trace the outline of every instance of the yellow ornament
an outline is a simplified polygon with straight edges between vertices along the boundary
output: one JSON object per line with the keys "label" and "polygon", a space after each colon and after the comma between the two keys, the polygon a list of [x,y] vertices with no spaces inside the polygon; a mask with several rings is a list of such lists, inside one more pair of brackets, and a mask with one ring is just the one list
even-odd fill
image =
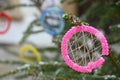
{"label": "yellow ornament", "polygon": [[32,47],[34,46],[29,45],[25,45],[21,47],[19,55],[23,62],[24,61],[26,63],[32,64],[32,62],[26,59],[25,54],[24,56],[25,51],[30,51],[35,55],[36,59],[38,62],[41,61],[41,57],[39,53],[36,49],[37,48]]}

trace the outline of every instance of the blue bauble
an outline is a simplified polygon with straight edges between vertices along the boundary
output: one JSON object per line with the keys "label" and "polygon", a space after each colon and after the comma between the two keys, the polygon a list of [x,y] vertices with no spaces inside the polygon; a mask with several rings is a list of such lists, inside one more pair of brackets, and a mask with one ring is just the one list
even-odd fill
{"label": "blue bauble", "polygon": [[50,35],[55,36],[61,33],[64,27],[64,21],[62,17],[62,13],[63,14],[61,10],[59,8],[55,7],[51,7],[49,8],[48,8],[42,12],[42,14],[40,20],[41,25],[47,33],[52,34]]}

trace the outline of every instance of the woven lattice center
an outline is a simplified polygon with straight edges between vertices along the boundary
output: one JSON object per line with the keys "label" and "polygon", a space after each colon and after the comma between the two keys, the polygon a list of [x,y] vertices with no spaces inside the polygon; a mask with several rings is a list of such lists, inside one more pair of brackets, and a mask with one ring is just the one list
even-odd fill
{"label": "woven lattice center", "polygon": [[102,51],[100,42],[97,40],[96,36],[93,35],[87,32],[81,32],[74,34],[70,40],[69,39],[67,47],[68,49],[68,54],[69,56],[73,61],[74,62],[82,66],[86,66],[90,61],[95,61],[99,58],[100,58],[102,54],[101,53]]}

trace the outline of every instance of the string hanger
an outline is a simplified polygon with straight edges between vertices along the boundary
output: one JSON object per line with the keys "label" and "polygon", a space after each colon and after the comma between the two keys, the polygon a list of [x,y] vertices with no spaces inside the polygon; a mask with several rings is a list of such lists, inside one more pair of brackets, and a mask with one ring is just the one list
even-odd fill
{"label": "string hanger", "polygon": [[44,0],[43,4],[42,2],[42,8],[41,6],[42,10],[46,10],[48,8],[53,7],[57,7],[58,3],[59,5],[59,0],[54,1],[56,0]]}

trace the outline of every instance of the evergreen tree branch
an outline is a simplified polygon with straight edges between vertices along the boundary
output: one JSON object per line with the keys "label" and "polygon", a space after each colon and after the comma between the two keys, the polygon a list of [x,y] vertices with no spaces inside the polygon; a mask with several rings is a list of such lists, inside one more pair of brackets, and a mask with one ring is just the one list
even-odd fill
{"label": "evergreen tree branch", "polygon": [[[35,68],[37,71],[37,68],[42,67],[47,70],[50,70],[48,69],[52,67],[51,66],[57,66],[55,67],[59,66],[59,67],[62,66],[60,67],[65,66],[67,66],[63,63],[57,62],[40,62],[37,64],[33,64],[35,65],[31,64],[33,65],[26,64],[14,70],[12,70],[8,72],[1,75],[0,74],[0,78],[7,77],[5,76],[13,75],[19,72],[32,70],[33,69]],[[54,67],[53,67],[53,68],[54,68]]]}
{"label": "evergreen tree branch", "polygon": [[25,64],[25,65],[21,67],[14,70],[12,70],[4,74],[0,75],[0,78],[6,77],[7,76],[12,75],[25,70],[29,67],[29,64]]}
{"label": "evergreen tree branch", "polygon": [[44,30],[39,30],[37,31],[31,31],[31,34],[36,34],[42,32],[44,32]]}
{"label": "evergreen tree branch", "polygon": [[33,7],[37,5],[31,4],[16,4],[14,5],[8,5],[4,7],[0,8],[0,11],[3,11],[13,9],[19,7]]}
{"label": "evergreen tree branch", "polygon": [[[108,75],[102,76],[96,75],[82,74],[74,71],[70,69],[66,66],[67,65],[61,62],[39,62],[39,63],[32,65],[26,64],[14,70],[12,70],[8,72],[1,75],[0,74],[0,78],[4,78],[4,77],[16,74],[20,72],[26,71],[24,72],[30,72],[30,75],[26,75],[23,77],[27,76],[25,77],[32,75],[30,76],[34,76],[32,77],[36,76],[36,78],[41,79],[42,76],[45,80],[47,77],[47,79],[51,78],[52,79],[59,79],[57,80],[62,79],[71,79],[75,80],[84,79],[82,78],[89,80],[87,79],[92,80],[97,80],[95,79],[100,80],[110,80],[108,79],[113,80],[118,80],[119,78],[114,75]],[[42,72],[40,71],[43,71],[43,73],[44,74],[40,75],[38,73]],[[52,72],[52,74],[50,74],[48,73]],[[56,74],[55,77],[53,74]],[[35,72],[39,72],[37,73],[35,73]],[[57,71],[56,69],[57,67]],[[38,76],[36,75],[38,74]]]}
{"label": "evergreen tree branch", "polygon": [[71,24],[74,25],[83,25],[81,24],[90,25],[88,23],[84,22],[78,17],[74,16],[76,15],[70,14],[65,13],[64,15],[63,13],[63,18],[65,22],[73,23]]}
{"label": "evergreen tree branch", "polygon": [[118,72],[119,74],[120,75],[119,71],[120,73],[120,63],[119,62],[113,54],[114,53],[116,53],[112,50],[110,50],[109,58],[111,59]]}
{"label": "evergreen tree branch", "polygon": [[11,50],[6,47],[7,48],[1,48],[3,49],[8,53],[16,57],[17,56],[19,55],[15,52]]}
{"label": "evergreen tree branch", "polygon": [[93,10],[95,10],[96,6],[97,8],[100,3],[99,1],[96,3],[95,3],[88,8],[85,13],[80,16],[80,19],[84,20],[85,21],[86,21],[88,16],[90,15]]}
{"label": "evergreen tree branch", "polygon": [[20,43],[21,45],[24,41],[25,43],[25,41],[31,34],[40,33],[38,32],[43,32],[43,30],[37,31],[36,32],[34,31],[33,33],[32,28],[34,27],[34,23],[35,25],[38,21],[38,19],[36,19],[32,21],[24,33],[24,35],[21,40]]}
{"label": "evergreen tree branch", "polygon": [[37,50],[39,50],[41,52],[50,51],[48,52],[54,51],[58,51],[57,47],[49,47],[45,48],[37,48]]}
{"label": "evergreen tree branch", "polygon": [[23,65],[24,63],[20,61],[18,61],[12,60],[14,61],[10,60],[0,60],[0,63],[5,64],[11,64],[15,65],[15,64],[19,65]]}

